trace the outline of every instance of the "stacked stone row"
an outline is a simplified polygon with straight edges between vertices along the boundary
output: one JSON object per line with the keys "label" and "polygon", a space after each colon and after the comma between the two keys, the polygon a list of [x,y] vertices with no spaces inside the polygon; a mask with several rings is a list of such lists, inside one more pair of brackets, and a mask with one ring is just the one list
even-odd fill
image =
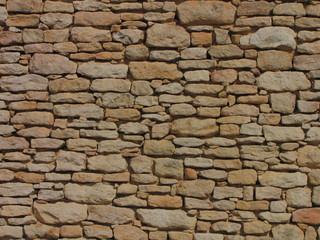
{"label": "stacked stone row", "polygon": [[305,0],[296,2],[266,1],[174,1],[86,0],[82,1],[0,0],[0,239],[86,239],[153,240],[318,240],[320,235],[320,125],[319,121],[320,77],[320,3]]}

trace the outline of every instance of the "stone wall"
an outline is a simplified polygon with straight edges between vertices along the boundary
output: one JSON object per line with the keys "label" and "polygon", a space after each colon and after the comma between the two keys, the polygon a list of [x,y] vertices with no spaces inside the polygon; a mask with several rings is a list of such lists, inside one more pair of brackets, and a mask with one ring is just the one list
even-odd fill
{"label": "stone wall", "polygon": [[59,239],[183,240],[320,240],[320,134],[319,111],[320,87],[320,2],[304,0],[285,3],[278,1],[206,1],[86,0],[82,1],[0,0],[0,193],[0,239]]}

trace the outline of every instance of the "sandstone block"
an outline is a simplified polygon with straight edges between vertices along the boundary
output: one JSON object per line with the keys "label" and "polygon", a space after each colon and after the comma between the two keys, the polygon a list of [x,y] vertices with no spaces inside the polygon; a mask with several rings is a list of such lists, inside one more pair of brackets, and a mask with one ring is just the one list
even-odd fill
{"label": "sandstone block", "polygon": [[91,62],[87,62],[89,63],[84,63],[79,66],[77,72],[77,73],[85,76],[91,78],[127,78],[128,66],[123,64],[115,64],[105,63]]}
{"label": "sandstone block", "polygon": [[230,184],[245,185],[253,185],[256,183],[258,176],[257,178],[257,173],[255,170],[249,169],[241,169],[243,170],[238,170],[229,172],[228,175],[228,181]]}
{"label": "sandstone block", "polygon": [[148,235],[144,231],[137,227],[128,225],[119,225],[114,228],[114,235],[115,239],[120,240],[138,240],[136,239],[143,240],[148,240]]}
{"label": "sandstone block", "polygon": [[183,119],[178,119],[173,121],[171,132],[180,136],[210,136],[215,135],[218,131],[219,129],[214,119],[206,119],[202,120],[194,118],[185,118]]}
{"label": "sandstone block", "polygon": [[284,225],[279,225],[275,227],[272,229],[273,237],[275,240],[288,239],[293,238],[298,240],[302,240],[304,239],[304,235],[302,230],[297,226],[293,225],[286,224]]}
{"label": "sandstone block", "polygon": [[268,171],[263,174],[259,176],[259,181],[262,186],[271,186],[283,188],[292,188],[302,186],[306,186],[307,184],[307,177],[305,174],[298,172],[292,173],[276,172]]}
{"label": "sandstone block", "polygon": [[115,24],[117,24],[121,22],[120,18],[120,14],[115,14],[111,12],[83,12],[81,11],[76,13],[74,17],[74,24],[78,25],[89,26],[109,26]]}
{"label": "sandstone block", "polygon": [[161,141],[153,140],[146,140],[143,149],[144,153],[148,155],[162,156],[166,156],[173,155],[175,148],[174,144],[170,141],[166,140],[159,140]]}
{"label": "sandstone block", "polygon": [[104,118],[103,117],[104,112],[103,109],[94,104],[84,104],[80,105],[76,104],[63,104],[61,105],[55,105],[53,111],[55,115],[63,117],[84,117],[98,119]]}
{"label": "sandstone block", "polygon": [[283,142],[292,141],[299,141],[304,140],[305,136],[304,132],[303,131],[300,127],[285,127],[269,126],[265,125],[267,126],[263,126],[263,129],[264,135],[267,141]]}
{"label": "sandstone block", "polygon": [[109,30],[106,30],[96,29],[92,27],[73,27],[71,31],[71,40],[77,42],[102,42],[111,41],[112,39],[111,34]]}
{"label": "sandstone block", "polygon": [[103,155],[95,156],[88,158],[88,169],[97,171],[101,171],[109,173],[118,172],[124,172],[127,168],[127,163],[125,159],[120,155],[116,154],[111,154],[109,155]]}
{"label": "sandstone block", "polygon": [[320,166],[319,164],[318,157],[320,153],[320,149],[318,147],[314,146],[305,146],[303,147],[298,149],[298,157],[297,161],[298,165],[302,167],[317,168]]}
{"label": "sandstone block", "polygon": [[161,177],[173,178],[178,179],[183,179],[183,173],[184,175],[183,169],[183,165],[182,161],[174,159],[168,158],[160,158],[155,160],[155,175]]}
{"label": "sandstone block", "polygon": [[95,222],[110,224],[115,224],[117,225],[129,223],[133,221],[134,217],[134,212],[132,209],[103,205],[92,205],[88,207],[88,220],[97,221]]}
{"label": "sandstone block", "polygon": [[177,193],[184,196],[200,198],[205,198],[211,195],[215,185],[214,181],[208,180],[203,180],[197,179],[199,180],[189,181],[184,181],[179,183],[177,187]]}
{"label": "sandstone block", "polygon": [[85,169],[86,167],[86,155],[82,153],[67,151],[62,150],[58,152],[56,156],[56,161],[57,165],[56,167],[56,171],[80,171]]}

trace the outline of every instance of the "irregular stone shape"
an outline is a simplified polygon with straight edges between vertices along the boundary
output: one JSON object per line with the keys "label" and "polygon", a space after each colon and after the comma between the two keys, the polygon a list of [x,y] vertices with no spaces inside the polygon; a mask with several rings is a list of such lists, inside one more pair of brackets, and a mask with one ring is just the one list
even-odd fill
{"label": "irregular stone shape", "polygon": [[108,224],[117,225],[129,223],[133,221],[135,217],[135,213],[132,209],[116,207],[112,206],[102,205],[92,205],[88,207],[88,220],[95,221],[100,223],[104,223]]}
{"label": "irregular stone shape", "polygon": [[265,15],[269,15],[269,14],[275,6],[275,4],[271,2],[261,1],[257,2],[242,2],[238,8],[237,9],[237,15],[240,16],[246,16]]}
{"label": "irregular stone shape", "polygon": [[[271,94],[271,98],[270,98],[272,110],[275,112],[279,112],[284,114],[288,114],[293,113],[295,108],[296,102],[296,95],[289,92],[285,93],[275,93]],[[282,104],[285,102],[287,104]]]}
{"label": "irregular stone shape", "polygon": [[146,42],[147,46],[152,47],[178,48],[184,47],[188,47],[190,44],[190,36],[188,32],[182,27],[173,25],[163,24],[155,24],[147,30],[147,37]]}
{"label": "irregular stone shape", "polygon": [[141,134],[149,132],[149,130],[148,126],[144,125],[145,124],[131,122],[130,123],[122,124],[119,126],[119,130],[120,132],[124,132],[126,134]]}
{"label": "irregular stone shape", "polygon": [[[314,143],[320,142],[320,128],[318,127],[313,127],[309,129],[306,135],[306,139],[305,140],[309,142],[316,142]],[[309,116],[311,116],[310,114]]]}
{"label": "irregular stone shape", "polygon": [[184,181],[179,183],[177,187],[177,193],[184,196],[200,198],[206,198],[211,195],[215,185],[215,182],[210,180],[206,180],[198,179],[199,180],[189,181]]}
{"label": "irregular stone shape", "polygon": [[100,171],[109,173],[118,172],[123,172],[127,169],[127,165],[128,167],[126,160],[119,154],[110,154],[108,155],[101,155],[95,156],[88,158],[88,169],[91,170]]}
{"label": "irregular stone shape", "polygon": [[56,116],[67,117],[82,117],[98,119],[102,119],[104,114],[104,113],[103,109],[94,104],[80,104],[82,105],[76,104],[64,104],[62,105],[55,105],[53,111]]}
{"label": "irregular stone shape", "polygon": [[33,13],[42,12],[43,8],[43,2],[40,0],[10,0],[8,1],[7,2],[7,10],[10,12],[18,12],[29,13]]}
{"label": "irregular stone shape", "polygon": [[136,148],[137,148],[141,145],[136,144],[132,142],[119,140],[106,140],[100,142],[98,148],[98,152],[103,153],[101,152],[112,153],[120,153],[124,150],[128,150]]}
{"label": "irregular stone shape", "polygon": [[297,51],[301,53],[310,54],[319,54],[320,52],[320,41],[314,41],[316,42],[309,43],[305,43],[298,45]]}
{"label": "irregular stone shape", "polygon": [[81,171],[85,169],[86,167],[86,155],[82,153],[73,152],[71,151],[66,151],[62,150],[58,152],[56,156],[56,162],[57,166],[56,167],[56,171]]}
{"label": "irregular stone shape", "polygon": [[98,183],[93,185],[82,185],[70,183],[69,183],[65,185],[64,192],[65,198],[66,198],[72,201],[81,203],[102,204],[108,204],[112,202],[112,201],[116,196],[116,190],[112,187],[114,186],[102,183]]}
{"label": "irregular stone shape", "polygon": [[144,60],[148,58],[149,54],[149,48],[142,44],[137,44],[139,45],[131,45],[126,47],[125,51],[125,55],[127,59],[132,60]]}
{"label": "irregular stone shape", "polygon": [[242,169],[240,170],[232,171],[228,173],[228,181],[230,184],[243,185],[252,185],[256,184],[257,178],[257,173],[255,170],[251,169]]}
{"label": "irregular stone shape", "polygon": [[268,146],[248,145],[242,145],[240,150],[241,158],[256,161],[263,161],[269,158],[275,158],[279,156],[279,147],[275,146]]}
{"label": "irregular stone shape", "polygon": [[102,96],[102,106],[108,108],[119,108],[121,107],[126,108],[130,108],[134,106],[134,102],[135,100],[133,96],[129,93],[107,93]]}
{"label": "irregular stone shape", "polygon": [[123,64],[100,63],[98,62],[87,62],[89,63],[84,63],[79,66],[77,72],[77,73],[85,76],[91,78],[127,78],[128,68],[128,66]]}
{"label": "irregular stone shape", "polygon": [[54,121],[54,117],[52,113],[50,112],[38,112],[34,111],[36,112],[21,112],[17,113],[14,117],[11,118],[11,122],[17,124],[36,125],[53,125]]}
{"label": "irregular stone shape", "polygon": [[236,9],[232,4],[223,2],[211,1],[187,1],[178,5],[178,15],[179,19],[182,24],[191,25],[214,25],[233,24],[234,20]]}
{"label": "irregular stone shape", "polygon": [[174,159],[168,158],[160,158],[155,160],[155,175],[161,177],[165,177],[178,179],[182,179],[184,174],[183,169],[183,165],[182,161]]}
{"label": "irregular stone shape", "polygon": [[258,108],[255,106],[247,104],[237,104],[230,107],[224,107],[221,112],[222,115],[227,116],[258,116],[259,114],[259,108]]}
{"label": "irregular stone shape", "polygon": [[28,70],[28,68],[19,64],[0,64],[0,74],[3,75],[20,75],[27,74]]}
{"label": "irregular stone shape", "polygon": [[137,227],[128,225],[119,225],[114,227],[114,235],[115,239],[120,240],[148,240],[148,235],[141,229]]}
{"label": "irregular stone shape", "polygon": [[303,147],[298,149],[298,157],[297,162],[298,166],[302,167],[315,168],[320,168],[320,160],[319,158],[320,150],[318,147],[314,146],[305,146]]}
{"label": "irregular stone shape", "polygon": [[177,196],[163,195],[149,195],[148,198],[148,205],[153,207],[164,208],[180,208],[183,206],[183,202],[181,197]]}
{"label": "irregular stone shape", "polygon": [[19,226],[10,226],[6,225],[4,226],[0,226],[0,238],[5,239],[21,239],[23,236],[23,228]]}
{"label": "irregular stone shape", "polygon": [[48,79],[45,78],[41,76],[34,74],[29,74],[24,76],[16,77],[2,77],[0,81],[1,85],[1,89],[7,91],[42,91],[42,90],[46,91],[48,86]]}
{"label": "irregular stone shape", "polygon": [[230,83],[234,82],[237,78],[237,71],[233,69],[227,69],[225,70],[221,70],[215,71],[211,73],[211,81],[221,83]]}
{"label": "irregular stone shape", "polygon": [[59,238],[59,235],[60,229],[56,227],[52,227],[52,226],[42,224],[38,222],[39,223],[24,226],[24,230],[27,237],[31,239],[42,238]]}
{"label": "irregular stone shape", "polygon": [[174,120],[172,125],[171,132],[180,136],[193,136],[197,137],[206,136],[212,136],[218,133],[219,128],[216,124],[216,121],[213,119],[203,119],[205,120],[194,118],[183,118],[185,119],[180,119]]}
{"label": "irregular stone shape", "polygon": [[[20,57],[20,53],[14,52],[4,52],[0,53],[0,63],[14,63],[19,61]],[[2,8],[0,6],[0,14]],[[1,18],[0,21],[1,23]]]}
{"label": "irregular stone shape", "polygon": [[292,62],[293,54],[287,52],[275,50],[270,50],[268,51],[259,51],[258,54],[257,65],[260,69],[265,71],[268,70],[275,71],[284,70],[288,70],[292,68]]}
{"label": "irregular stone shape", "polygon": [[319,225],[320,223],[320,208],[307,208],[303,209],[299,209],[293,212],[292,215],[292,221],[295,222],[309,224]]}
{"label": "irregular stone shape", "polygon": [[283,142],[292,141],[299,141],[304,140],[305,136],[304,132],[303,132],[302,128],[298,127],[287,127],[269,126],[263,126],[263,129],[264,135],[267,141]]}
{"label": "irregular stone shape", "polygon": [[257,80],[258,87],[261,88],[268,90],[275,91],[288,91],[305,90],[311,87],[311,85],[309,81],[304,74],[305,73],[299,72],[266,72],[262,74],[261,74],[259,78]]}
{"label": "irregular stone shape", "polygon": [[115,14],[111,12],[76,12],[74,16],[74,24],[78,25],[91,26],[109,26],[115,24],[117,24],[121,22],[120,18],[120,14]]}
{"label": "irregular stone shape", "polygon": [[312,206],[311,199],[311,190],[308,188],[293,188],[295,189],[290,189],[286,191],[286,201],[289,207],[301,208],[304,207],[310,207]]}
{"label": "irregular stone shape", "polygon": [[296,187],[305,186],[307,185],[307,175],[299,172],[289,173],[268,171],[263,174],[259,176],[259,181],[262,186],[271,186],[283,188],[292,188]]}
{"label": "irregular stone shape", "polygon": [[18,137],[0,137],[0,150],[12,150],[25,149],[29,148],[29,144],[24,138]]}
{"label": "irregular stone shape", "polygon": [[142,30],[136,29],[121,29],[121,30],[114,32],[113,32],[112,36],[114,40],[120,42],[124,44],[135,44],[141,42],[144,38],[144,33]]}
{"label": "irregular stone shape", "polygon": [[196,218],[187,216],[186,212],[185,212],[181,210],[172,210],[152,209],[138,209],[137,211],[137,215],[139,219],[140,220],[144,223],[151,226],[156,227],[160,229],[166,229],[171,230],[169,229],[181,230],[194,229],[195,227],[196,222]]}
{"label": "irregular stone shape", "polygon": [[273,238],[275,240],[281,240],[290,239],[303,240],[304,238],[304,234],[302,230],[297,226],[293,225],[286,224],[284,225],[279,225],[275,226],[272,230]]}
{"label": "irregular stone shape", "polygon": [[177,65],[175,64],[170,64],[159,62],[130,62],[129,64],[130,72],[132,75],[134,79],[150,80],[155,79],[161,79],[178,80],[182,78],[183,74],[177,69]]}
{"label": "irregular stone shape", "polygon": [[94,29],[96,28],[90,27],[73,27],[71,30],[71,40],[75,42],[102,42],[111,41],[112,39],[111,32],[108,30]]}
{"label": "irregular stone shape", "polygon": [[208,52],[213,58],[236,58],[243,57],[244,51],[241,49],[236,45],[229,44],[231,45],[219,45],[211,46]]}
{"label": "irregular stone shape", "polygon": [[34,73],[47,75],[54,74],[65,74],[76,73],[77,65],[77,64],[71,61],[66,57],[60,55],[54,54],[43,54],[38,53],[34,54],[30,61],[30,71]]}
{"label": "irregular stone shape", "polygon": [[299,17],[306,15],[306,12],[302,3],[284,3],[277,5],[273,10],[273,14],[276,15],[282,15],[297,16],[301,16]]}
{"label": "irregular stone shape", "polygon": [[28,196],[34,192],[34,189],[32,184],[24,183],[2,183],[0,186],[0,196],[7,197],[15,197],[24,196]]}
{"label": "irregular stone shape", "polygon": [[66,79],[60,79],[54,80],[49,82],[49,88],[50,92],[54,93],[63,92],[74,92],[85,91],[89,89],[90,85],[90,81],[86,79],[79,78],[77,79],[68,79],[66,82]]}
{"label": "irregular stone shape", "polygon": [[252,45],[261,49],[272,49],[272,48],[288,50],[294,50],[296,47],[296,42],[295,40],[296,34],[292,29],[285,27],[266,27],[264,28],[260,28],[258,31],[251,35],[249,42]]}
{"label": "irregular stone shape", "polygon": [[166,156],[173,155],[175,148],[174,144],[170,141],[166,140],[159,140],[161,141],[153,140],[146,140],[144,144],[143,152],[147,155],[164,156]]}
{"label": "irregular stone shape", "polygon": [[40,21],[49,27],[55,29],[63,29],[69,26],[73,23],[73,17],[71,14],[59,13],[48,13],[40,16]]}
{"label": "irregular stone shape", "polygon": [[107,226],[97,225],[88,225],[90,226],[85,226],[83,227],[85,235],[88,237],[93,238],[106,239],[111,238],[113,237],[113,233],[111,228]]}
{"label": "irregular stone shape", "polygon": [[48,204],[44,204],[34,203],[34,212],[35,216],[40,222],[48,224],[72,224],[80,222],[87,219],[87,207],[88,206],[75,203],[71,203],[57,202],[58,203]]}
{"label": "irregular stone shape", "polygon": [[194,240],[222,240],[224,239],[224,235],[223,234],[209,233],[196,233],[194,236]]}
{"label": "irregular stone shape", "polygon": [[320,56],[320,54],[317,54],[313,55],[303,55],[295,56],[294,59],[293,64],[294,62],[294,68],[297,70],[307,71],[310,70],[317,70],[320,68],[320,64],[318,60]]}
{"label": "irregular stone shape", "polygon": [[115,79],[95,79],[97,80],[93,80],[90,88],[92,91],[105,92],[113,91],[114,92],[129,92],[131,87],[131,83],[129,80]]}

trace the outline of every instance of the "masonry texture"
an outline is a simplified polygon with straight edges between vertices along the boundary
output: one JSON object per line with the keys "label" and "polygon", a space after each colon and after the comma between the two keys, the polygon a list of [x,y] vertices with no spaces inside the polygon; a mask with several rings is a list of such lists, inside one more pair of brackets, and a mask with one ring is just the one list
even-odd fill
{"label": "masonry texture", "polygon": [[184,1],[86,0],[82,1],[0,0],[0,239],[96,239],[143,240],[320,240],[320,124],[319,119],[320,85],[320,2],[304,0],[295,2],[267,1]]}

